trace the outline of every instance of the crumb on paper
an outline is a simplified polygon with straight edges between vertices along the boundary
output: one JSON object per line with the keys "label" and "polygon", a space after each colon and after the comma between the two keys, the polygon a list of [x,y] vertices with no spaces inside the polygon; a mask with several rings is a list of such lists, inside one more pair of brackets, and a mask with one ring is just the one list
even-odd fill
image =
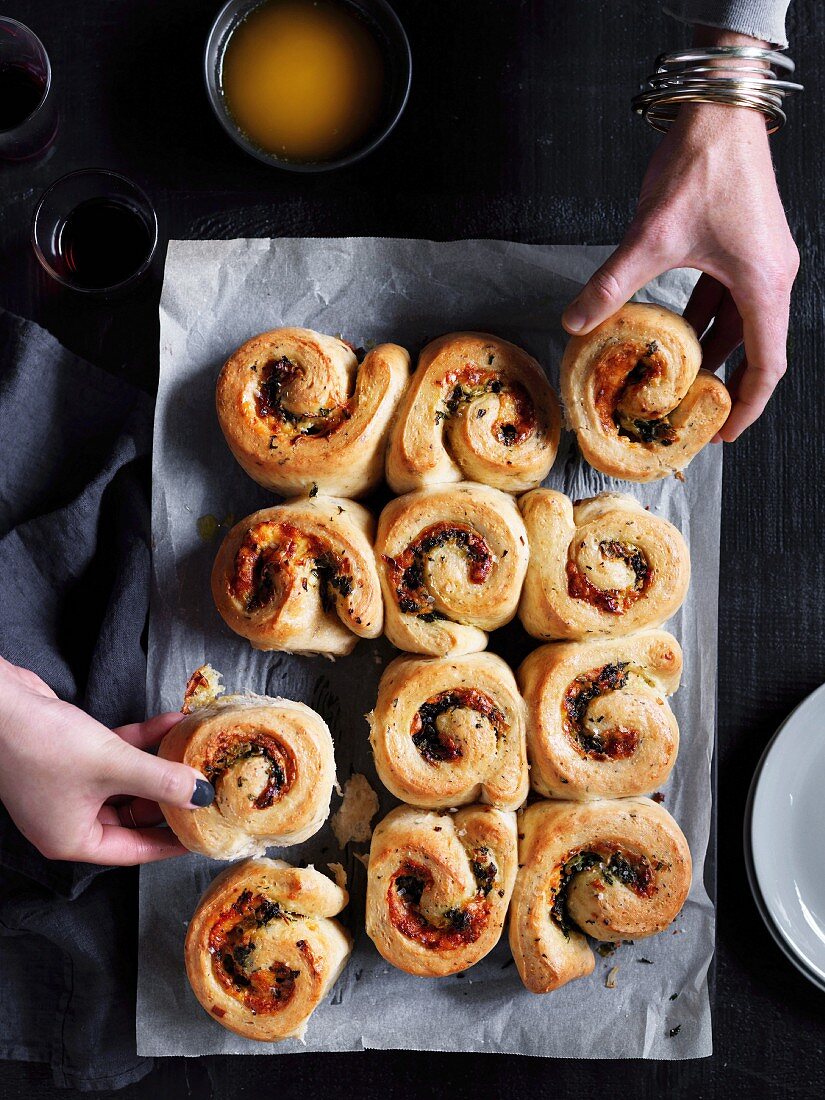
{"label": "crumb on paper", "polygon": [[183,705],[181,709],[183,714],[190,714],[195,710],[212,704],[227,689],[221,684],[222,676],[208,663],[197,668],[190,677],[185,689]]}
{"label": "crumb on paper", "polygon": [[342,864],[337,862],[331,862],[326,865],[331,872],[337,885],[342,889],[346,889],[348,876],[346,871]]}
{"label": "crumb on paper", "polygon": [[619,966],[613,966],[608,973],[605,982],[605,987],[609,989],[616,989]]}
{"label": "crumb on paper", "polygon": [[686,482],[686,478],[684,474],[681,470],[674,471],[674,477],[681,482],[684,483]]}
{"label": "crumb on paper", "polygon": [[201,541],[208,543],[214,540],[219,533],[232,527],[234,523],[234,514],[227,514],[222,520],[212,514],[206,514],[199,517],[196,522],[196,528]]}
{"label": "crumb on paper", "polygon": [[370,840],[372,833],[371,822],[380,807],[377,795],[363,774],[357,773],[345,782],[342,804],[331,819],[331,826],[339,846],[342,850],[350,841],[360,843]]}

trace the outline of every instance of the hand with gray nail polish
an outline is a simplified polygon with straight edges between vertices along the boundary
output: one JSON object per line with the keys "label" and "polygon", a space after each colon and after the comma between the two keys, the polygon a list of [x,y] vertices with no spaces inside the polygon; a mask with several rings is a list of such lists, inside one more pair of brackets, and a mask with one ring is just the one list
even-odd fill
{"label": "hand with gray nail polish", "polygon": [[[727,381],[734,405],[716,440],[732,442],[761,415],[786,368],[786,349],[791,289],[800,261],[790,233],[776,183],[764,117],[756,111],[705,102],[681,107],[677,118],[654,153],[643,182],[637,212],[621,244],[565,311],[562,323],[569,333],[583,335],[611,316],[650,280],[673,267],[698,268],[702,273],[684,313],[702,340],[704,367],[714,372],[744,342],[745,359]],[[697,45],[766,45],[743,35],[697,27]]]}
{"label": "hand with gray nail polish", "polygon": [[162,714],[146,721],[110,730],[73,705],[60,700],[39,677],[0,658],[0,750],[4,764],[0,770],[0,798],[22,834],[47,858],[110,865],[133,865],[185,854],[186,850],[163,822],[158,801],[192,809],[210,805],[216,795],[211,784],[197,771],[183,764],[160,759],[149,752],[182,717],[180,713]]}

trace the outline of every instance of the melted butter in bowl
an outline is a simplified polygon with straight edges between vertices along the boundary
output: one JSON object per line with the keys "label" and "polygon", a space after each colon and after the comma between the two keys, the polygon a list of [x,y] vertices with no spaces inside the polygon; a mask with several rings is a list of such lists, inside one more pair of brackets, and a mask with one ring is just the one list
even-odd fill
{"label": "melted butter in bowl", "polygon": [[[409,54],[404,32],[390,8],[382,2],[355,3],[350,0],[265,0],[261,4],[229,5],[218,18],[207,46],[207,82],[214,107],[224,125],[240,144],[259,158],[288,167],[311,169],[346,164],[367,152],[391,130],[405,105],[410,73]],[[227,34],[220,21],[235,15]],[[219,48],[212,43],[220,35]]]}

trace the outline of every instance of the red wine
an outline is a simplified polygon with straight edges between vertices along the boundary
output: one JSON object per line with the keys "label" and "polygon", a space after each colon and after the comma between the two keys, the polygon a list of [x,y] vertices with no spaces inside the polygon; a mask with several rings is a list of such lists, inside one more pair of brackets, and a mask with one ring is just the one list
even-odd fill
{"label": "red wine", "polygon": [[14,65],[0,69],[0,131],[14,129],[26,120],[36,109],[43,99],[46,88],[46,81],[43,75],[21,65]]}
{"label": "red wine", "polygon": [[88,289],[101,289],[114,286],[128,279],[143,265],[151,250],[152,240],[148,226],[139,212],[120,200],[107,198],[98,198],[83,202],[72,211],[60,227],[56,243],[58,253],[66,268],[65,274],[73,283]]}

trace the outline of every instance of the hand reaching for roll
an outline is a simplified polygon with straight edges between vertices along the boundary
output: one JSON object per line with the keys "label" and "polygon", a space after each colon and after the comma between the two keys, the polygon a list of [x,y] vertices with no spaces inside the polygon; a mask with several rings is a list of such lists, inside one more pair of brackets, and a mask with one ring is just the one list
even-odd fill
{"label": "hand reaching for roll", "polygon": [[620,246],[590,280],[563,316],[564,328],[576,337],[586,335],[619,310],[639,289],[662,272],[677,267],[695,267],[702,271],[684,315],[702,339],[703,366],[713,372],[745,341],[745,360],[728,382],[734,406],[716,438],[731,443],[760,416],[786,368],[786,346],[791,288],[798,268],[798,254],[790,233],[774,176],[764,118],[754,111],[713,104],[684,106],[652,158],[643,183],[637,213]]}
{"label": "hand reaching for roll", "polygon": [[59,699],[39,677],[0,658],[0,747],[4,763],[0,773],[0,798],[22,834],[47,858],[110,865],[133,865],[180,855],[186,851],[169,829],[156,827],[164,820],[157,802],[193,809],[211,804],[215,790],[202,774],[185,764],[159,759],[145,750],[153,748],[180,719],[180,714],[162,714],[143,722],[110,730],[76,707]]}

